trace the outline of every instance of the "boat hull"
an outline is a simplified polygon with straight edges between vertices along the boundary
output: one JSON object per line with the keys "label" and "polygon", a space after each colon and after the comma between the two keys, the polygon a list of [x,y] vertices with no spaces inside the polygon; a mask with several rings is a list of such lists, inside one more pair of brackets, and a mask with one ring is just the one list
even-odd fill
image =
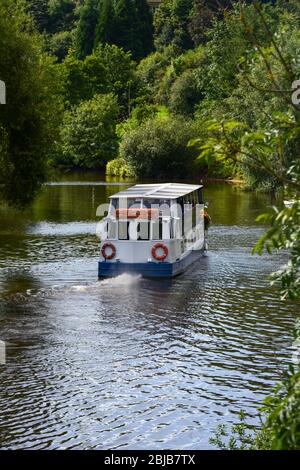
{"label": "boat hull", "polygon": [[140,274],[144,277],[153,278],[170,278],[178,275],[185,271],[190,265],[201,258],[204,254],[204,250],[191,250],[182,258],[172,263],[164,261],[158,262],[153,261],[144,263],[130,263],[118,261],[99,261],[98,266],[98,274],[99,278],[106,277],[114,277],[124,273]]}

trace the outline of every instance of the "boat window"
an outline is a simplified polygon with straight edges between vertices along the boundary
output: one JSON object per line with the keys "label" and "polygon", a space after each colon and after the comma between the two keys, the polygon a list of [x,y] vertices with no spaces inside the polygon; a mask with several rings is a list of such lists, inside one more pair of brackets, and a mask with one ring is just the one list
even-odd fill
{"label": "boat window", "polygon": [[162,238],[162,220],[163,219],[159,218],[153,222],[152,225],[152,239],[155,240],[161,240]]}
{"label": "boat window", "polygon": [[148,221],[142,221],[137,224],[137,231],[138,235],[137,240],[149,240],[149,229],[150,225]]}
{"label": "boat window", "polygon": [[116,237],[116,222],[113,220],[109,220],[108,225],[108,239],[115,239]]}
{"label": "boat window", "polygon": [[143,207],[148,208],[158,208],[160,204],[160,201],[156,199],[143,199]]}
{"label": "boat window", "polygon": [[129,198],[131,199],[127,199],[127,208],[140,208],[141,206],[141,201],[142,203],[141,199],[137,199]]}
{"label": "boat window", "polygon": [[127,221],[123,221],[119,220],[118,224],[118,228],[119,240],[128,240],[129,238],[129,222]]}
{"label": "boat window", "polygon": [[120,208],[122,209],[131,208],[140,208],[141,206],[141,199],[131,198],[123,198],[119,199],[117,198],[113,198],[112,200],[111,198],[111,203],[115,210]]}

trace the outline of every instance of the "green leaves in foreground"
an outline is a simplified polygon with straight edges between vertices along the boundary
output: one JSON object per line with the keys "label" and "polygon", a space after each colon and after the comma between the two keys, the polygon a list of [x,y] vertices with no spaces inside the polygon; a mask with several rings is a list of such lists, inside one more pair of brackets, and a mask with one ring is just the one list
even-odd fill
{"label": "green leaves in foreground", "polygon": [[262,254],[265,248],[270,254],[274,249],[279,250],[286,249],[291,257],[286,264],[282,266],[280,270],[272,274],[271,278],[273,283],[277,281],[281,281],[281,296],[283,300],[287,298],[294,299],[300,297],[300,200],[293,200],[291,207],[286,207],[280,210],[274,206],[269,214],[263,214],[256,219],[260,222],[263,221],[269,223],[271,227],[259,240],[253,250],[254,253]]}
{"label": "green leaves in foreground", "polygon": [[191,140],[189,146],[199,146],[200,154],[198,159],[206,159],[208,165],[211,158],[226,161],[232,161],[241,166],[250,167],[258,172],[264,172],[273,178],[275,188],[283,187],[285,195],[289,200],[289,206],[282,209],[273,207],[270,213],[260,215],[256,221],[268,223],[270,227],[257,243],[253,251],[255,253],[261,254],[265,248],[270,254],[274,250],[286,250],[289,255],[289,260],[281,269],[272,274],[272,282],[281,282],[281,295],[282,299],[288,298],[293,299],[300,297],[300,164],[297,157],[291,158],[287,149],[294,148],[295,154],[299,145],[300,127],[298,122],[291,114],[281,115],[277,113],[274,117],[275,126],[272,130],[263,130],[250,132],[247,126],[237,121],[219,122],[212,121],[206,123],[207,138],[205,144],[199,139]]}
{"label": "green leaves in foreground", "polygon": [[[238,450],[300,450],[300,370],[299,366],[290,365],[289,369],[285,372],[282,380],[274,389],[272,394],[265,398],[261,410],[263,418],[261,428],[255,432],[255,428],[246,421],[245,413],[241,412],[239,418],[239,422],[233,425],[229,431],[224,425],[219,425],[214,436],[210,439],[210,443],[221,449]],[[299,319],[295,328],[295,340],[294,345],[296,358],[299,363],[300,327]]]}

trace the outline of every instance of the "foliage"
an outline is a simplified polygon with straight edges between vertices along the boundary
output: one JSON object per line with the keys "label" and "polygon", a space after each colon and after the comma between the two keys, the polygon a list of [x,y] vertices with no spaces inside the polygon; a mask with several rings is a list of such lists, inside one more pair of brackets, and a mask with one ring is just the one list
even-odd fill
{"label": "foliage", "polygon": [[108,162],[106,166],[106,174],[109,176],[118,176],[123,178],[126,177],[133,177],[134,173],[124,158],[118,158]]}
{"label": "foliage", "polygon": [[49,22],[47,32],[52,34],[60,32],[64,32],[72,30],[77,19],[76,0],[48,0]]}
{"label": "foliage", "polygon": [[99,4],[98,0],[87,0],[83,5],[80,12],[80,16],[76,33],[75,46],[76,57],[79,59],[83,59],[93,51],[95,34],[99,12]]}
{"label": "foliage", "polygon": [[207,35],[208,31],[212,28],[214,24],[214,20],[222,18],[224,14],[228,9],[232,7],[232,0],[218,0],[217,2],[213,0],[193,0],[192,8],[190,12],[189,24],[188,29],[191,37],[195,45],[199,45],[207,40]]}
{"label": "foliage", "polygon": [[0,77],[6,83],[7,93],[7,104],[0,107],[0,123],[6,144],[4,153],[2,142],[1,163],[1,180],[4,197],[10,202],[19,205],[23,205],[30,202],[36,193],[40,185],[45,179],[47,159],[51,151],[56,135],[62,111],[61,95],[62,91],[60,74],[52,59],[42,51],[43,43],[40,36],[34,29],[31,19],[24,10],[23,6],[9,2],[2,2],[0,6],[0,28],[1,32],[0,47]]}
{"label": "foliage", "polygon": [[122,139],[130,131],[139,127],[151,118],[158,117],[156,118],[163,119],[169,117],[170,113],[167,107],[150,104],[142,104],[135,107],[132,111],[130,116],[125,120],[117,125],[117,132],[118,136]]}
{"label": "foliage", "polygon": [[49,11],[48,0],[31,0],[29,4],[28,5],[28,12],[32,17],[37,28],[40,32],[46,31],[48,29],[50,21],[50,15]]}
{"label": "foliage", "polygon": [[49,35],[46,40],[47,49],[50,54],[57,57],[58,62],[62,62],[68,54],[68,53],[72,46],[74,39],[73,32],[69,31],[61,31],[63,32],[58,32],[52,35]]}
{"label": "foliage", "polygon": [[131,51],[134,58],[136,59],[140,59],[148,54],[152,49],[153,34],[152,27],[152,17],[151,12],[146,0],[117,0],[115,9],[116,23],[116,31],[115,44],[123,48],[127,51]]}
{"label": "foliage", "polygon": [[171,111],[177,114],[188,115],[193,115],[195,105],[201,98],[201,92],[198,88],[198,84],[196,74],[191,70],[186,70],[176,79],[171,88],[170,93],[169,102],[169,106]]}
{"label": "foliage", "polygon": [[104,45],[100,44],[94,52],[83,60],[76,59],[73,55],[69,55],[62,65],[63,72],[65,77],[66,99],[67,103],[72,105],[78,104],[83,100],[91,99],[95,94],[104,93],[112,93],[117,96],[124,113],[126,113],[130,104],[130,100],[135,96],[137,84],[135,76],[135,65],[131,58],[130,53],[126,53],[121,49],[114,45]]}
{"label": "foliage", "polygon": [[[270,223],[270,228],[257,243],[254,252],[261,254],[264,249],[270,252],[274,250],[287,250],[290,259],[280,270],[272,275],[273,282],[280,281],[282,299],[295,299],[300,297],[300,179],[299,150],[300,142],[299,105],[291,100],[291,85],[297,76],[298,64],[295,55],[300,46],[298,24],[299,14],[283,14],[275,35],[272,26],[266,19],[265,12],[256,0],[254,8],[266,34],[267,42],[264,46],[250,28],[250,43],[257,48],[250,59],[245,60],[239,81],[239,96],[242,97],[241,90],[247,87],[250,91],[251,111],[257,110],[257,115],[241,110],[237,111],[246,118],[244,122],[231,120],[212,121],[207,124],[208,138],[204,146],[200,136],[201,158],[216,158],[222,161],[233,161],[241,166],[246,174],[250,172],[253,181],[266,181],[275,188],[282,187],[286,198],[290,199],[289,207],[281,208],[274,207],[270,213],[261,215],[257,220]],[[294,450],[300,448],[300,376],[299,365],[295,368],[291,367],[284,380],[277,388],[272,396],[266,398],[264,407],[265,419],[262,428],[247,445],[240,438],[241,448],[276,449]],[[222,438],[227,434],[222,427],[218,431],[214,442],[223,448]],[[237,448],[234,434],[227,445],[231,448]],[[243,16],[242,21],[246,28],[249,24]],[[242,106],[248,98],[243,97]],[[229,99],[229,114],[232,104]],[[260,109],[258,105],[260,97]]]}
{"label": "foliage", "polygon": [[252,446],[254,442],[253,433],[249,432],[250,426],[246,422],[246,418],[245,414],[242,410],[239,415],[239,422],[233,425],[232,426],[230,432],[226,429],[226,426],[222,424],[218,426],[214,436],[210,438],[210,443],[220,449],[225,450],[245,450]]}
{"label": "foliage", "polygon": [[195,125],[190,121],[183,118],[170,116],[163,119],[156,117],[148,120],[143,124],[137,128],[133,129],[123,136],[120,146],[120,156],[126,160],[136,175],[142,177],[165,176],[179,176],[188,174],[193,166],[193,161],[195,157],[195,150],[187,147],[187,143],[196,133]]}
{"label": "foliage", "polygon": [[95,30],[94,37],[94,42],[93,44],[95,48],[99,43],[106,43],[110,44],[114,42],[114,38],[116,37],[116,22],[114,4],[113,0],[102,0],[99,6],[99,16]]}
{"label": "foliage", "polygon": [[152,16],[150,8],[146,0],[87,0],[80,9],[80,16],[78,24],[75,46],[76,57],[83,60],[87,55],[92,54],[93,50],[101,43],[114,44],[131,53],[134,59],[138,60],[150,53],[153,48],[153,35]]}
{"label": "foliage", "polygon": [[192,47],[193,45],[188,29],[189,19],[190,12],[192,8],[192,0],[163,0],[159,7],[156,10],[154,16],[154,39],[157,50],[161,50],[165,47],[171,44],[180,51],[182,51]]}
{"label": "foliage", "polygon": [[137,67],[137,75],[140,80],[144,85],[146,89],[149,94],[154,94],[153,91],[157,85],[164,74],[166,67],[170,65],[173,57],[174,57],[174,52],[172,48],[167,48],[162,52],[156,51],[149,55],[140,62]]}
{"label": "foliage", "polygon": [[262,439],[262,435],[267,435],[267,443],[268,447],[274,450],[299,450],[300,446],[300,369],[290,366],[289,370],[285,373],[283,381],[275,388],[274,395],[265,398],[263,410],[267,417],[261,432],[257,436],[257,441],[258,445],[265,444],[266,439]]}
{"label": "foliage", "polygon": [[70,166],[92,168],[104,168],[108,160],[114,157],[117,152],[117,138],[115,130],[119,109],[116,98],[110,93],[105,95],[95,95],[91,100],[84,102],[68,111],[65,114],[63,125],[61,131],[61,153],[62,159],[58,162]]}
{"label": "foliage", "polygon": [[[295,350],[298,355],[298,366],[290,365],[288,370],[283,374],[283,378],[274,389],[272,395],[265,398],[261,411],[263,418],[262,426],[259,430],[255,429],[246,422],[245,414],[241,412],[239,423],[233,425],[229,432],[224,425],[220,425],[217,429],[215,435],[209,441],[220,449],[241,450],[299,450],[300,446],[300,381],[299,350]],[[299,349],[300,331],[300,320],[296,322],[295,335],[295,344]]]}
{"label": "foliage", "polygon": [[[273,250],[284,249],[289,250],[290,256],[289,261],[278,271],[272,274],[273,283],[280,280],[281,286],[281,293],[282,299],[290,298],[291,299],[300,298],[300,201],[296,200],[291,203],[291,206],[280,210],[276,207],[273,208],[271,213],[262,214],[257,221],[263,221],[268,223],[271,227],[258,242],[254,248],[254,252],[261,254],[265,247],[270,254]],[[297,172],[298,178],[300,173]],[[292,171],[295,169],[292,166]]]}

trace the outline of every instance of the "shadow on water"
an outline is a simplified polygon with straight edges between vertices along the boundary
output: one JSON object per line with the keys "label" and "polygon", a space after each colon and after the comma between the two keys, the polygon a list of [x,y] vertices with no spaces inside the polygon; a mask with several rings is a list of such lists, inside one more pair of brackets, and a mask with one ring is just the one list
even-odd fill
{"label": "shadow on water", "polygon": [[[113,279],[96,280],[98,249],[95,234],[95,207],[125,185],[93,185],[94,175],[81,184],[45,186],[41,195],[31,209],[21,215],[3,207],[0,211],[0,318],[1,338],[7,342],[7,365],[1,366],[0,410],[1,449],[36,448],[112,449],[153,448],[209,448],[209,438],[218,424],[235,422],[240,409],[244,409],[253,425],[258,423],[258,407],[290,360],[293,324],[300,305],[280,302],[275,288],[270,287],[267,276],[285,260],[284,256],[251,256],[251,248],[265,228],[254,223],[256,216],[272,202],[269,196],[246,193],[235,187],[219,183],[208,185],[204,197],[210,201],[209,211],[214,221],[209,237],[210,253],[182,275],[172,280],[151,280],[126,274]],[[78,176],[69,177],[69,182],[78,182]]]}

